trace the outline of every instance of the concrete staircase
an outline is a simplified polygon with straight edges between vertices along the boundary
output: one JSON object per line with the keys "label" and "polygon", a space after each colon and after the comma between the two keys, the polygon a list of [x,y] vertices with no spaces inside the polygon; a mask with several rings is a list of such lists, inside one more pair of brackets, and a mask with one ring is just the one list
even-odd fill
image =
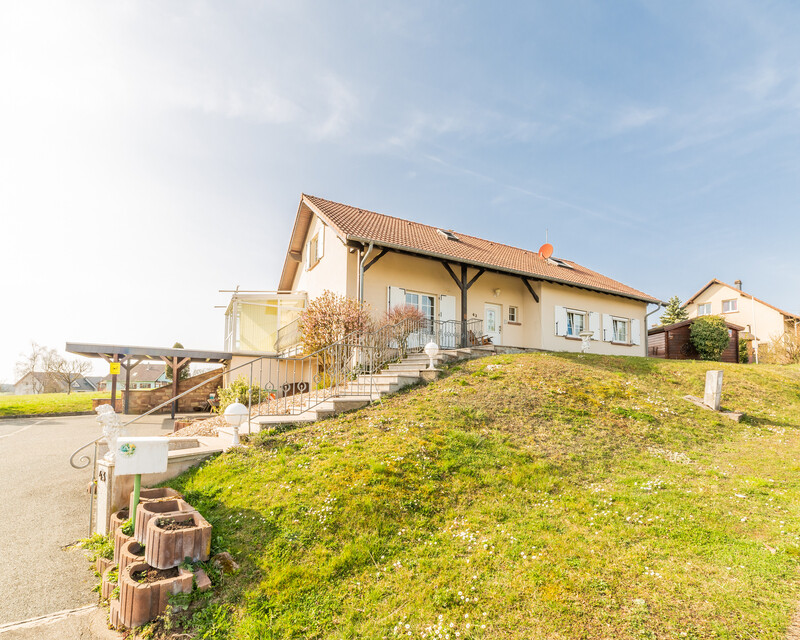
{"label": "concrete staircase", "polygon": [[[332,397],[301,413],[281,416],[260,416],[252,418],[249,425],[242,425],[239,430],[240,434],[255,433],[272,425],[312,422],[343,412],[363,407],[387,394],[394,393],[407,386],[415,384],[423,380],[431,381],[438,376],[438,368],[432,371],[428,371],[429,357],[423,353],[416,353],[408,356],[400,362],[392,363],[379,373],[372,376],[362,375],[348,384],[343,395]],[[496,354],[493,344],[459,349],[442,350],[433,360],[436,367],[460,360],[474,359]],[[229,427],[219,428],[219,436],[233,437],[233,430]]]}

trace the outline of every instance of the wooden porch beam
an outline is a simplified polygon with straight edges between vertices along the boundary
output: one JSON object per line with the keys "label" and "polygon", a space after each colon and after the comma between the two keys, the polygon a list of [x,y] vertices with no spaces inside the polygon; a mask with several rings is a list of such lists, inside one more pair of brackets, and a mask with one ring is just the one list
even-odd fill
{"label": "wooden porch beam", "polygon": [[481,268],[475,276],[470,280],[466,286],[467,289],[471,288],[471,287],[479,278],[479,277],[485,273],[485,269]]}
{"label": "wooden porch beam", "polygon": [[539,298],[535,291],[533,289],[528,279],[523,277],[524,278],[521,278],[525,285],[528,290],[536,302],[539,303]]}
{"label": "wooden porch beam", "polygon": [[363,271],[365,272],[372,266],[380,259],[388,253],[388,249],[384,249],[368,263],[364,266]]}
{"label": "wooden porch beam", "polygon": [[462,284],[458,277],[455,274],[450,266],[447,262],[442,261],[441,263],[455,282],[457,286],[461,289]]}

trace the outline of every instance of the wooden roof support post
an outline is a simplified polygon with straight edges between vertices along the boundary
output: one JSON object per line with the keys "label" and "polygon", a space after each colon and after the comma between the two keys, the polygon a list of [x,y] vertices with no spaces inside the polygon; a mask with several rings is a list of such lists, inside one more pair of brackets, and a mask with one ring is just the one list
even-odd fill
{"label": "wooden roof support post", "polygon": [[[115,401],[116,399],[116,394],[117,380],[118,374],[114,373],[112,375],[111,404],[111,406],[114,411],[116,411]],[[113,357],[113,362],[115,363],[119,362],[119,354],[115,353]]]}
{"label": "wooden roof support post", "polygon": [[132,368],[140,364],[142,360],[133,360],[133,358],[127,357],[123,361],[122,366],[125,370],[126,376],[123,412],[125,414],[129,414],[129,405],[131,384],[130,377]]}
{"label": "wooden roof support post", "polygon": [[[161,356],[161,358],[167,365],[172,367],[172,396],[173,398],[178,395],[179,370],[192,358],[186,357],[179,359],[179,356],[174,356],[170,358],[166,356]],[[175,418],[177,407],[177,400],[173,400],[171,407],[171,419]]]}

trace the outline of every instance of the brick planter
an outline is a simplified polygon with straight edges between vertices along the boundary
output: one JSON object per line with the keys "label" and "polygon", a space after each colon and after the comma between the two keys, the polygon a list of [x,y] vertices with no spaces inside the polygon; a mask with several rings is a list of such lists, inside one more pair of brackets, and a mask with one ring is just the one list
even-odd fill
{"label": "brick planter", "polygon": [[120,603],[119,599],[109,599],[109,623],[112,628],[118,629],[122,624],[120,620]]}
{"label": "brick planter", "polygon": [[110,516],[109,527],[109,531],[113,532],[126,521],[129,519],[129,510],[126,506]]}
{"label": "brick planter", "polygon": [[122,546],[119,559],[119,570],[121,574],[128,565],[133,563],[144,562],[144,547],[134,539],[131,539]]}
{"label": "brick planter", "polygon": [[[161,488],[144,488],[140,490],[139,503],[146,503],[161,500],[165,500],[182,499],[183,497],[180,493],[170,488],[163,487]],[[129,508],[132,513],[133,511],[133,492],[131,492],[129,503]]]}
{"label": "brick planter", "polygon": [[[116,626],[123,625],[128,628],[132,628],[140,626],[164,613],[170,595],[180,593],[191,593],[193,586],[193,572],[178,568],[178,575],[149,583],[139,583],[131,577],[135,572],[151,569],[145,562],[137,562],[129,565],[119,578],[120,595],[119,608],[119,614]],[[112,624],[115,616],[112,608]]]}
{"label": "brick planter", "polygon": [[114,566],[113,560],[102,557],[97,557],[95,564],[95,570],[102,576],[106,569]]}
{"label": "brick planter", "polygon": [[178,566],[187,556],[193,562],[209,560],[210,552],[212,527],[199,513],[195,512],[175,514],[168,517],[176,522],[184,522],[191,521],[194,526],[173,530],[163,529],[156,525],[167,517],[153,518],[148,522],[146,531],[145,558],[148,564],[160,569],[165,569]]}
{"label": "brick planter", "polygon": [[133,537],[125,535],[122,531],[121,527],[116,528],[113,533],[114,541],[114,564],[118,564],[120,558],[121,550],[124,544],[134,539]]}
{"label": "brick planter", "polygon": [[100,594],[102,599],[105,600],[109,599],[114,589],[118,583],[110,581],[109,576],[112,571],[116,571],[116,567],[110,567],[104,571],[102,577]]}
{"label": "brick planter", "polygon": [[155,517],[160,516],[171,516],[180,513],[191,513],[196,511],[193,507],[181,499],[174,499],[170,500],[160,500],[140,503],[137,509],[134,537],[140,544],[146,543],[146,532],[149,521]]}

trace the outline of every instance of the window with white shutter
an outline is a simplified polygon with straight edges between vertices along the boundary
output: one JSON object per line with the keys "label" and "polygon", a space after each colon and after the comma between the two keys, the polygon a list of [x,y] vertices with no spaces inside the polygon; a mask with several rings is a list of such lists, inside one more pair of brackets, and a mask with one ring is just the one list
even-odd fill
{"label": "window with white shutter", "polygon": [[554,310],[555,312],[555,334],[558,336],[567,336],[567,311],[565,307],[561,306],[555,306]]}

